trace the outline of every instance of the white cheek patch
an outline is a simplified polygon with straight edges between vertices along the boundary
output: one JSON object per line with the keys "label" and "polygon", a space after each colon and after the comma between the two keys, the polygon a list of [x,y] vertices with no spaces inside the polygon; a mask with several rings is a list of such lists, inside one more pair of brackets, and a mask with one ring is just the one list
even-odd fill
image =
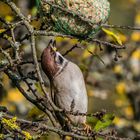
{"label": "white cheek patch", "polygon": [[55,61],[58,65],[63,65],[63,64],[65,60],[65,58],[58,52],[56,52]]}
{"label": "white cheek patch", "polygon": [[58,75],[59,74],[64,70],[65,66],[67,66],[68,62],[68,60],[63,57],[59,52],[56,52],[55,58],[55,62],[58,68],[58,71],[54,77]]}
{"label": "white cheek patch", "polygon": [[55,56],[55,61],[57,64],[58,60],[58,52],[54,52],[56,53]]}

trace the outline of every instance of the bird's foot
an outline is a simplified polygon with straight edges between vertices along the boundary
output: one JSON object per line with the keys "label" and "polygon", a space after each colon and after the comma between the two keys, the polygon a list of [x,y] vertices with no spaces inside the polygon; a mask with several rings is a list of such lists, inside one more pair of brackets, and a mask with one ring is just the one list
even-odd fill
{"label": "bird's foot", "polygon": [[84,129],[84,130],[87,134],[92,130],[91,127],[92,126],[87,125],[89,124],[83,123]]}

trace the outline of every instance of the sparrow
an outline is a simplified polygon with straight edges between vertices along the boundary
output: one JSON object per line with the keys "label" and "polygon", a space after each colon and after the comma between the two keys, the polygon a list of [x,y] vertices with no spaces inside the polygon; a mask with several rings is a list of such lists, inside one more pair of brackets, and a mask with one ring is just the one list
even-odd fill
{"label": "sparrow", "polygon": [[[86,113],[87,113],[88,107],[88,100],[86,88],[83,75],[82,72],[78,66],[74,63],[68,60],[59,53],[59,52],[55,50],[56,46],[56,45],[55,41],[50,41],[48,45],[43,51],[43,52],[41,56],[41,65],[44,72],[47,76],[50,82],[51,90],[51,97],[56,106],[57,106],[62,109],[69,112],[72,110],[73,112]],[[71,123],[78,126],[81,125],[87,126],[86,123],[86,116],[75,116],[71,114],[67,114],[63,115],[58,112],[56,114],[57,121],[58,120],[62,127],[65,127],[67,121],[66,120],[70,121]]]}

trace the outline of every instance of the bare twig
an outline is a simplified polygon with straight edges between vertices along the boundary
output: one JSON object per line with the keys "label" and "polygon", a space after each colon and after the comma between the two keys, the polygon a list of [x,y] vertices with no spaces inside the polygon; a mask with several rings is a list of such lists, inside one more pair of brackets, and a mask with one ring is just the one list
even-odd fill
{"label": "bare twig", "polygon": [[118,28],[128,30],[140,30],[140,27],[127,26],[115,25],[111,25],[103,24],[100,26],[107,28]]}

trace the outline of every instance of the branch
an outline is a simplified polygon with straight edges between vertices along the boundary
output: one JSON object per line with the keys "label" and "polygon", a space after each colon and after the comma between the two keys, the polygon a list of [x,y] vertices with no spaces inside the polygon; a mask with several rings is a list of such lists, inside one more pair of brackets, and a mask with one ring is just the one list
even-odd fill
{"label": "branch", "polygon": [[103,24],[100,26],[107,28],[119,28],[127,30],[140,30],[140,27],[127,26],[115,25],[111,25]]}
{"label": "branch", "polygon": [[60,111],[62,110],[55,106],[55,105],[52,101],[45,89],[44,82],[42,78],[41,73],[39,67],[39,65],[37,59],[37,55],[35,46],[35,42],[34,29],[32,25],[31,26],[28,20],[20,11],[16,6],[11,0],[5,0],[7,4],[8,5],[9,5],[16,14],[16,16],[17,14],[22,21],[23,19],[23,22],[29,32],[31,36],[31,47],[33,55],[34,64],[36,69],[37,75],[39,79],[39,82],[43,92],[45,95],[49,103],[50,103],[54,110],[59,111]]}
{"label": "branch", "polygon": [[[76,132],[66,132],[62,130],[59,128],[55,127],[51,127],[41,122],[34,122],[22,119],[18,119],[15,121],[23,125],[24,123],[26,127],[27,126],[38,128],[38,130],[44,131],[42,132],[44,133],[48,132],[46,131],[55,132],[57,134],[65,136],[68,136],[79,139],[85,140],[89,139],[87,140],[92,140],[97,136],[103,138],[107,138],[115,140],[132,140],[128,138],[119,138],[114,135],[108,134],[110,133],[97,132],[93,132],[93,130],[90,134],[86,135],[88,134],[79,134],[81,133],[77,134]],[[5,113],[0,112],[2,113],[0,117],[0,121],[2,118],[11,119],[14,117],[9,115]]]}
{"label": "branch", "polygon": [[[19,50],[15,49],[19,47],[16,42],[16,39],[14,34],[13,29],[20,25],[22,25],[26,27],[28,32],[27,33],[21,40],[21,42],[26,39],[30,39],[31,48],[33,59],[34,60],[28,61],[18,61],[18,57],[13,58],[3,49],[1,49],[1,54],[2,52],[6,59],[7,57],[8,62],[6,62],[2,65],[3,64],[0,64],[1,70],[0,68],[0,72],[2,71],[6,73],[18,89],[23,95],[26,99],[32,103],[41,110],[45,113],[46,113],[49,118],[51,121],[54,127],[51,127],[42,123],[28,121],[26,120],[20,119],[16,120],[20,123],[28,124],[29,125],[33,125],[45,133],[48,131],[54,132],[60,135],[66,136],[70,136],[79,139],[94,139],[95,137],[99,137],[112,139],[116,140],[124,140],[122,139],[123,138],[118,138],[116,135],[108,133],[101,132],[95,133],[97,132],[92,131],[88,134],[83,133],[79,132],[80,128],[76,127],[77,131],[73,130],[69,132],[64,131],[58,127],[57,119],[53,116],[56,111],[63,114],[68,114],[76,116],[85,116],[96,117],[101,120],[106,112],[98,112],[95,114],[82,113],[63,110],[59,108],[54,104],[46,90],[39,66],[40,60],[39,61],[37,57],[36,44],[36,36],[57,36],[70,38],[72,39],[76,37],[74,37],[69,35],[65,35],[60,33],[43,31],[41,30],[35,30],[33,26],[30,22],[32,21],[26,17],[21,13],[19,8],[11,1],[13,0],[1,0],[11,7],[12,11],[18,16],[20,21],[19,21],[15,23],[10,23],[10,24],[1,19],[0,18],[0,22],[3,22],[6,26],[7,27],[5,31],[0,34],[0,36],[8,41],[9,41],[10,45],[14,47],[17,54],[16,56],[20,55],[18,51]],[[23,74],[20,70],[20,66],[24,65],[25,64],[31,64],[35,66],[35,73],[37,74],[37,78],[44,96],[39,95],[36,90],[35,91],[32,87],[32,83],[29,83]],[[85,22],[91,26],[94,26],[95,24],[85,18],[84,16],[77,13],[73,13],[73,12],[67,9],[51,3],[47,1],[48,4],[67,13],[71,14],[78,17],[84,22]],[[125,46],[116,45],[105,41],[101,41],[97,39],[91,39],[87,38],[84,40],[92,43],[96,43],[104,46],[111,47],[116,50],[119,49],[125,49]],[[66,55],[70,52],[76,48],[78,48],[85,49],[82,47],[77,46],[79,45],[74,45],[71,49],[66,51],[67,52],[63,55]],[[12,38],[10,40],[6,37],[5,36],[9,30],[10,32],[11,30],[11,36]],[[24,82],[28,88],[28,90],[26,90],[21,86],[21,82]],[[8,118],[9,119],[13,117],[11,116],[7,116],[7,114],[3,114],[2,117]],[[87,51],[93,55],[96,55],[90,51]],[[80,42],[81,39],[77,38]],[[51,105],[51,108],[49,108],[49,105]],[[125,140],[129,140],[127,139],[123,139]],[[1,113],[0,116],[1,117]]]}

